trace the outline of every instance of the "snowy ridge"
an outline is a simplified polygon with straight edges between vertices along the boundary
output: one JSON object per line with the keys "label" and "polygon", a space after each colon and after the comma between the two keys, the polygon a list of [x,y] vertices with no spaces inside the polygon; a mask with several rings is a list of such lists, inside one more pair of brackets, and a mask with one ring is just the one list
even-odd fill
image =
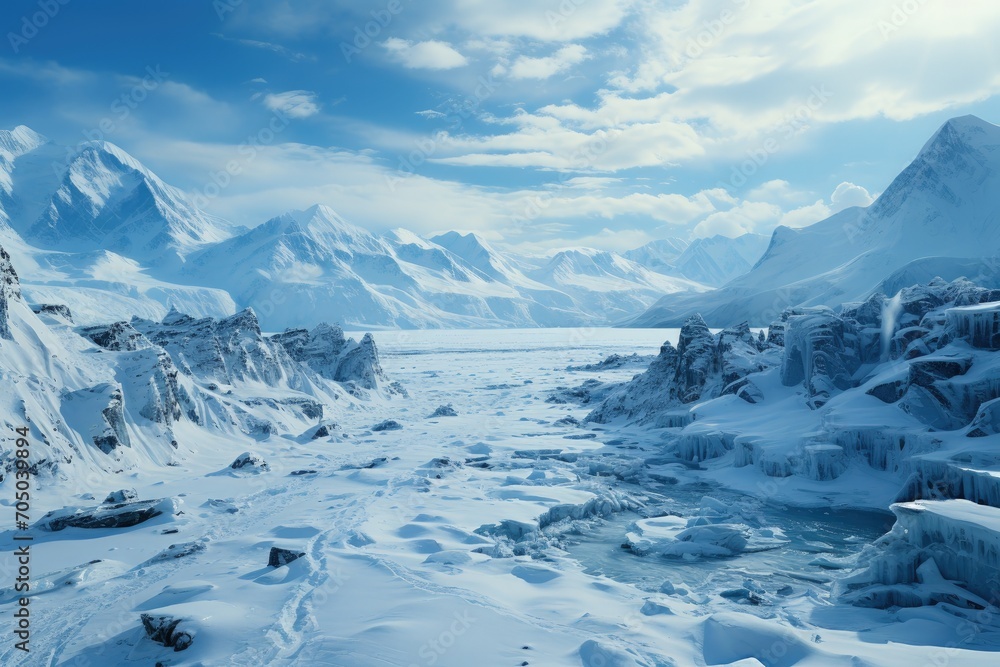
{"label": "snowy ridge", "polygon": [[892,273],[922,266],[944,266],[943,278],[959,278],[958,271],[972,260],[972,277],[980,272],[979,266],[997,265],[993,260],[1000,251],[1000,227],[997,223],[996,193],[1000,187],[1000,128],[970,115],[947,121],[927,143],[913,161],[868,209],[850,208],[802,230],[780,227],[774,231],[765,254],[750,271],[707,295],[667,295],[633,323],[642,326],[677,326],[697,311],[712,325],[721,326],[746,319],[756,326],[764,326],[787,306],[836,306],[842,302],[867,299]]}
{"label": "snowy ridge", "polygon": [[[17,419],[31,419],[32,437],[38,440],[30,462],[37,474],[69,478],[146,465],[169,465],[179,457],[196,455],[199,432],[248,436],[283,433],[296,437],[329,419],[343,404],[366,399],[371,392],[395,393],[378,363],[378,353],[370,335],[360,343],[345,338],[339,328],[321,324],[314,330],[306,352],[297,349],[294,360],[279,337],[264,337],[253,311],[247,310],[225,318],[194,318],[173,310],[159,322],[141,319],[75,328],[68,308],[49,305],[33,312],[20,293],[17,276],[5,250],[0,251],[0,377],[14,390],[5,394],[3,408],[11,429]],[[12,450],[4,450],[2,466],[9,473],[13,465]]]}

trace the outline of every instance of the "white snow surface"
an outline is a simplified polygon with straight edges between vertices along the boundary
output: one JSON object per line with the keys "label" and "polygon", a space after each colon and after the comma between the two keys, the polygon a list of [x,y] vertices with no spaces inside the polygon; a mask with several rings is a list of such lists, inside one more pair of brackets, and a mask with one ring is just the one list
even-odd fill
{"label": "white snow surface", "polygon": [[[785,510],[744,507],[742,500],[701,498],[723,468],[701,471],[663,460],[657,431],[624,426],[582,427],[562,418],[584,419],[586,407],[545,402],[551,390],[595,376],[592,372],[567,370],[618,353],[654,353],[665,338],[677,344],[677,330],[538,329],[497,331],[382,332],[379,337],[385,371],[410,389],[410,398],[322,399],[339,427],[323,438],[298,437],[285,420],[277,432],[254,436],[175,423],[176,438],[187,441],[168,466],[150,460],[120,473],[108,470],[62,479],[40,476],[33,489],[33,516],[65,507],[90,507],[114,489],[135,488],[142,500],[170,499],[175,509],[130,528],[33,530],[32,657],[21,656],[8,641],[0,647],[2,664],[203,665],[506,665],[586,666],[923,664],[928,652],[947,645],[949,665],[988,665],[1000,647],[1000,624],[979,617],[971,621],[940,606],[885,611],[841,606],[833,595],[829,573],[837,554],[860,550],[865,540],[824,543],[813,539],[786,550],[791,538],[769,522]],[[857,488],[879,477],[860,468],[819,491],[798,480],[778,490],[778,499],[879,506]],[[171,616],[194,638],[190,647],[178,653],[148,639],[139,614]],[[661,557],[628,553],[618,546],[638,525],[650,539],[698,546]],[[572,545],[608,530],[597,566]],[[305,555],[278,569],[266,566],[271,546]],[[230,463],[249,449],[268,466],[233,470]],[[633,371],[613,368],[596,376],[601,381],[625,382]],[[372,432],[372,424],[394,418],[403,429]],[[441,404],[451,404],[458,416],[427,418]],[[0,612],[13,611],[13,595],[0,590]],[[639,584],[622,574],[634,565],[649,581]],[[0,536],[5,551],[13,546],[11,530]],[[656,508],[684,514],[671,523]],[[663,521],[684,528],[656,534]],[[9,505],[9,480],[0,485]],[[784,578],[780,595],[771,577]]]}

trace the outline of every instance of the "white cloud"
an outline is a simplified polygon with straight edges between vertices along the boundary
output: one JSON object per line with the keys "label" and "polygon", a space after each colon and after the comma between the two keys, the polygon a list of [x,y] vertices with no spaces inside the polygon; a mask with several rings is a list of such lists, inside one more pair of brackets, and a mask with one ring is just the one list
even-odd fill
{"label": "white cloud", "polygon": [[510,67],[508,73],[511,79],[547,79],[557,74],[563,73],[573,66],[586,60],[590,57],[583,45],[571,44],[561,48],[550,56],[534,58],[534,57],[519,56]]}
{"label": "white cloud", "polygon": [[692,232],[695,237],[708,237],[716,235],[735,237],[748,233],[759,233],[767,226],[774,226],[782,213],[780,207],[764,202],[751,202],[745,201],[726,211],[719,211],[708,216],[697,225]]}
{"label": "white cloud", "polygon": [[446,42],[434,40],[415,42],[393,37],[385,40],[382,44],[392,57],[409,69],[421,69],[444,70],[465,66],[468,62],[466,58]]}
{"label": "white cloud", "polygon": [[778,224],[793,228],[802,228],[813,224],[830,216],[834,211],[822,200],[818,200],[812,204],[794,209],[783,214]]}
{"label": "white cloud", "polygon": [[316,101],[316,94],[310,91],[300,90],[293,90],[280,93],[265,95],[263,104],[272,111],[280,111],[292,118],[304,118],[314,115],[319,112],[319,107]]}
{"label": "white cloud", "polygon": [[854,206],[866,207],[871,204],[874,198],[864,187],[848,182],[842,182],[837,187],[831,196],[831,201],[833,212],[838,212],[846,208]]}

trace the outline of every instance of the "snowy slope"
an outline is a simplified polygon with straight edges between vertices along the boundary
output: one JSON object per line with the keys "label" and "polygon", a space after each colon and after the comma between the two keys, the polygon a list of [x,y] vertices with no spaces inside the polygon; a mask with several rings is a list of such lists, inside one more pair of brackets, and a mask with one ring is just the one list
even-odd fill
{"label": "snowy slope", "polygon": [[[369,336],[360,343],[345,337],[339,329],[317,326],[306,354],[288,352],[285,339],[264,337],[253,311],[246,310],[226,318],[194,318],[172,310],[160,322],[138,318],[77,328],[70,308],[29,306],[9,254],[0,248],[0,380],[5,385],[0,412],[9,429],[30,423],[34,441],[30,462],[41,476],[71,479],[151,466],[161,466],[198,454],[198,440],[205,435],[243,437],[282,432],[296,436],[320,424],[350,404],[375,392],[397,393],[380,368],[373,340]],[[0,467],[9,474],[13,467],[13,452],[9,447],[0,454]]]}
{"label": "snowy slope", "polygon": [[658,272],[669,274],[679,258],[689,246],[689,242],[683,239],[675,238],[669,238],[650,242],[638,248],[622,253],[625,258]]}
{"label": "snowy slope", "polygon": [[674,270],[676,274],[708,286],[718,287],[748,272],[757,262],[767,248],[769,240],[767,236],[756,234],[745,234],[735,238],[718,235],[708,238],[700,238],[693,241],[675,261]]}
{"label": "snowy slope", "polygon": [[501,254],[476,236],[451,233],[428,240],[400,228],[382,237],[347,222],[327,206],[317,205],[303,211],[292,211],[236,237],[191,255],[179,279],[192,284],[211,284],[227,289],[238,303],[254,307],[270,328],[311,325],[317,312],[353,325],[410,328],[452,326],[556,326],[604,322],[639,311],[666,291],[700,288],[691,282],[662,276],[610,253],[575,251],[546,260],[544,267],[523,269],[514,258]]}
{"label": "snowy slope", "polygon": [[915,159],[868,209],[850,208],[804,229],[777,228],[765,253],[752,270],[710,294],[666,296],[634,322],[644,326],[677,324],[698,310],[710,324],[723,325],[746,319],[756,324],[766,324],[787,305],[835,305],[845,301],[864,300],[888,275],[914,261],[932,257],[987,258],[1000,253],[1000,227],[997,216],[997,194],[1000,189],[1000,127],[970,116],[948,120],[928,142]]}

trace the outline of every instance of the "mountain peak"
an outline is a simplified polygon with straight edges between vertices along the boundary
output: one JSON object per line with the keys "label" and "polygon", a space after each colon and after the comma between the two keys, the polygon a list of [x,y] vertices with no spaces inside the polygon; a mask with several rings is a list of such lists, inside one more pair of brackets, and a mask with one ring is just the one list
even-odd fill
{"label": "mountain peak", "polygon": [[0,155],[5,154],[10,159],[31,151],[49,141],[46,137],[23,125],[19,125],[11,130],[0,130]]}
{"label": "mountain peak", "polygon": [[950,119],[941,126],[922,148],[920,155],[927,157],[940,157],[957,152],[962,153],[972,150],[979,151],[985,149],[991,152],[1000,145],[1000,127],[972,115],[966,115]]}

